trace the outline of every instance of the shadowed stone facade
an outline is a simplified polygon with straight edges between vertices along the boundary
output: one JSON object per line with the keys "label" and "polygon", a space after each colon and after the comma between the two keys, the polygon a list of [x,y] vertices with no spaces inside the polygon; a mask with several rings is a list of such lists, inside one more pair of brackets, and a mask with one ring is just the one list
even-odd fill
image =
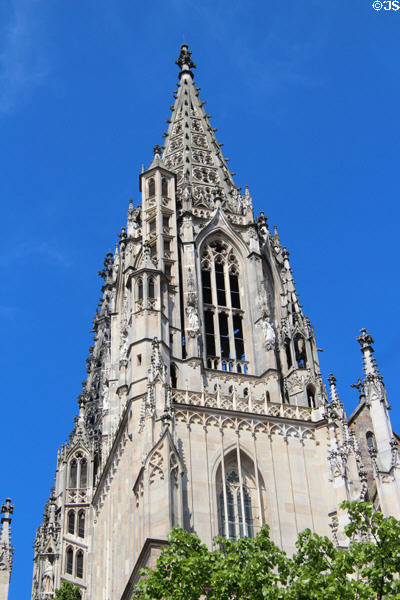
{"label": "shadowed stone facade", "polygon": [[128,600],[140,566],[153,563],[173,524],[195,531],[208,545],[216,534],[234,537],[254,535],[264,523],[269,523],[274,541],[291,553],[298,533],[307,527],[343,543],[344,516],[338,507],[344,499],[370,499],[386,513],[400,517],[398,446],[391,429],[385,388],[373,358],[372,337],[363,329],[359,338],[364,364],[364,379],[357,382],[361,402],[349,421],[337,393],[335,377],[329,376],[330,400],[321,377],[314,331],[298,300],[287,250],[281,244],[277,230],[271,233],[264,213],[255,218],[249,189],[241,190],[235,184],[194,83],[192,55],[184,43],[177,61],[180,79],[163,148],[155,146],[152,164],[140,174],[141,204],[131,205],[114,254],[107,254],[102,272],[102,297],[94,319],[94,342],[87,360],[87,375],[79,401],[79,414],[69,441],[59,450],[55,483],[36,537],[32,600],[50,599],[63,579],[80,585],[83,598],[93,600]]}

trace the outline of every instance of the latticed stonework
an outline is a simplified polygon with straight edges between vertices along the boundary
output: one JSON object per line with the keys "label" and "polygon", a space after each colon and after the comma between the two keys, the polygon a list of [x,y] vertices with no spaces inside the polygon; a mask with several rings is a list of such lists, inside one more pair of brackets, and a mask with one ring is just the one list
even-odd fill
{"label": "latticed stonework", "polygon": [[227,537],[252,536],[267,522],[276,542],[291,553],[299,530],[309,527],[342,543],[344,517],[339,507],[343,499],[371,499],[387,514],[400,515],[397,437],[392,434],[384,385],[373,358],[372,337],[363,329],[358,339],[363,354],[364,378],[355,384],[361,397],[357,409],[348,420],[337,392],[335,378],[329,377],[330,400],[322,381],[313,329],[298,300],[287,251],[281,244],[276,228],[271,234],[263,212],[255,219],[249,189],[241,190],[235,184],[193,81],[193,63],[187,46],[183,44],[179,58],[180,78],[164,147],[155,146],[153,163],[140,174],[141,204],[129,206],[127,224],[121,231],[115,254],[107,254],[102,272],[102,297],[94,319],[94,341],[87,360],[87,375],[79,401],[79,414],[69,440],[59,451],[55,483],[36,537],[32,599],[50,598],[63,579],[80,585],[83,598],[94,600],[129,599],[141,565],[152,564],[174,523],[194,531],[209,545],[217,533]]}

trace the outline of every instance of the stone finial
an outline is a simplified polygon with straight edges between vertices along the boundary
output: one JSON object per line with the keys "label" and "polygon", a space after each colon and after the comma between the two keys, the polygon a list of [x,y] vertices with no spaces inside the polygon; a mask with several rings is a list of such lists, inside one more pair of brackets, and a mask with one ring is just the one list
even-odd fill
{"label": "stone finial", "polygon": [[373,352],[374,351],[372,345],[374,341],[372,337],[364,327],[360,331],[360,336],[357,337],[357,341],[360,343],[361,347],[361,351],[363,351],[368,348]]}
{"label": "stone finial", "polygon": [[160,158],[162,154],[162,149],[160,145],[156,144],[153,148],[154,157],[156,157]]}
{"label": "stone finial", "polygon": [[362,328],[360,332],[360,336],[357,337],[357,341],[358,341],[361,347],[361,352],[363,353],[364,371],[367,376],[379,376],[374,357],[373,358],[374,349],[372,345],[374,341],[372,337],[365,328]]}
{"label": "stone finial", "polygon": [[190,69],[197,67],[192,60],[191,57],[192,52],[188,50],[188,46],[186,43],[182,43],[180,51],[180,54],[178,58],[175,62],[180,68],[181,72],[185,71],[190,73]]}

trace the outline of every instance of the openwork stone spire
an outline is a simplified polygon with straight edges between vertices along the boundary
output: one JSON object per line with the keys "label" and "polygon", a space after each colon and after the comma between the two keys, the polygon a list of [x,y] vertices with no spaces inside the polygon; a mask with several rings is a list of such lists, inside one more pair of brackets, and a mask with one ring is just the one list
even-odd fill
{"label": "openwork stone spire", "polygon": [[169,124],[162,160],[166,167],[177,175],[178,199],[184,199],[186,208],[201,206],[205,208],[214,209],[219,199],[225,209],[236,214],[244,215],[252,208],[250,194],[241,194],[235,184],[215,135],[215,131],[210,124],[210,117],[204,109],[204,104],[199,97],[199,88],[195,87],[191,70],[194,66],[187,44],[183,44],[179,58],[176,62],[180,68],[180,82],[175,97],[175,104],[171,107],[172,115]]}

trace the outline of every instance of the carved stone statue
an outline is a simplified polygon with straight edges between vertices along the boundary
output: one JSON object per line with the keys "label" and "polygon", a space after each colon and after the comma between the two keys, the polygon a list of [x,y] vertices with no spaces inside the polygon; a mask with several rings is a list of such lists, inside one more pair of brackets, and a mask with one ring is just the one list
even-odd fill
{"label": "carved stone statue", "polygon": [[42,579],[42,592],[51,594],[54,590],[54,571],[53,566],[48,557],[46,557]]}

